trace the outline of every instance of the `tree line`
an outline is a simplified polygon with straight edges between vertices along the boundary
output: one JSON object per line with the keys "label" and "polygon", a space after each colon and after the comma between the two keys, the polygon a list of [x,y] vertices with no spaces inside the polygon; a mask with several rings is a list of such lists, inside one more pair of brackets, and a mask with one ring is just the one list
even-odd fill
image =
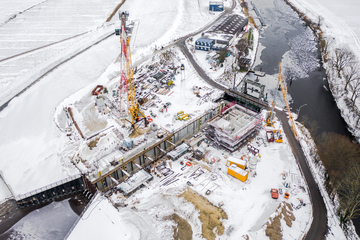
{"label": "tree line", "polygon": [[[315,137],[316,149],[317,154],[315,158],[317,162],[321,162],[325,169],[325,186],[328,193],[332,200],[333,201],[337,200],[339,202],[337,209],[337,213],[340,219],[341,225],[345,230],[351,220],[360,216],[360,147],[358,143],[349,139],[348,137],[334,133],[323,133],[319,136]],[[318,127],[317,123],[313,120],[309,120],[305,115],[302,122],[308,129],[311,135],[314,137]]]}

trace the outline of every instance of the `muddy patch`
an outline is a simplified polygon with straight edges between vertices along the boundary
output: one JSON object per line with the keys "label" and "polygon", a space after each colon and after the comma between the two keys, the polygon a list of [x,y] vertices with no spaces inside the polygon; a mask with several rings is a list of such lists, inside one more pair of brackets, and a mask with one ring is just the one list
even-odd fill
{"label": "muddy patch", "polygon": [[186,201],[190,202],[194,205],[196,210],[200,210],[200,214],[199,218],[202,223],[202,235],[205,239],[210,240],[214,240],[216,236],[215,233],[218,235],[223,235],[224,231],[224,227],[221,220],[224,219],[228,219],[227,214],[219,207],[215,206],[202,196],[198,195],[198,193],[190,188],[188,188],[185,192],[180,195],[180,197],[184,197]]}
{"label": "muddy patch", "polygon": [[97,138],[91,141],[87,144],[91,151],[94,147],[96,147],[98,142],[100,138]]}
{"label": "muddy patch", "polygon": [[192,231],[191,226],[185,219],[181,218],[178,214],[174,213],[173,214],[165,218],[165,220],[171,220],[175,222],[176,223],[176,227],[173,228],[174,234],[173,232],[173,236],[174,240],[183,240],[192,239]]}
{"label": "muddy patch", "polygon": [[294,221],[296,217],[292,214],[293,209],[289,203],[280,203],[276,211],[276,215],[274,218],[270,218],[269,220],[270,221],[266,223],[266,228],[265,232],[266,236],[268,236],[270,240],[281,240],[282,238],[281,221],[280,221],[283,217],[286,224],[289,227],[293,226],[292,225],[292,221]]}
{"label": "muddy patch", "polygon": [[137,126],[135,126],[135,127],[129,136],[131,138],[136,138],[150,131],[150,128],[149,127],[143,128],[141,128]]}

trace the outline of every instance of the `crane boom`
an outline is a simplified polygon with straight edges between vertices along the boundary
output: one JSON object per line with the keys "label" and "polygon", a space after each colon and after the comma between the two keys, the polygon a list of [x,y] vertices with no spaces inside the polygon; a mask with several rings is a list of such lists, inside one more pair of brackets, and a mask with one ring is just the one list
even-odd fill
{"label": "crane boom", "polygon": [[281,88],[283,96],[287,110],[291,126],[293,132],[296,140],[298,137],[295,125],[294,120],[292,116],[288,102],[286,97],[287,89],[286,84],[283,84],[282,81],[281,77],[282,71],[282,65],[280,62],[279,67],[279,84]]}
{"label": "crane boom", "polygon": [[130,44],[129,38],[126,32],[126,19],[129,13],[123,12],[120,14],[121,24],[121,32],[120,36],[121,50],[121,55],[120,78],[121,76],[120,85],[120,93],[126,91],[127,93],[128,107],[128,111],[131,115],[132,119],[132,126],[140,117],[145,118],[144,114],[139,110],[136,97],[135,84],[131,57]]}

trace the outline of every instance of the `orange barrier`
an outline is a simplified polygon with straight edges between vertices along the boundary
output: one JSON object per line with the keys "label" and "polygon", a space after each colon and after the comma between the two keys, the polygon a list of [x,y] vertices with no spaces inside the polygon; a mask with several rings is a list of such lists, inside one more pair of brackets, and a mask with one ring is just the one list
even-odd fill
{"label": "orange barrier", "polygon": [[[100,92],[103,88],[103,85],[97,85],[94,89],[93,88],[92,95],[94,95],[98,96]],[[100,90],[97,90],[98,89]]]}

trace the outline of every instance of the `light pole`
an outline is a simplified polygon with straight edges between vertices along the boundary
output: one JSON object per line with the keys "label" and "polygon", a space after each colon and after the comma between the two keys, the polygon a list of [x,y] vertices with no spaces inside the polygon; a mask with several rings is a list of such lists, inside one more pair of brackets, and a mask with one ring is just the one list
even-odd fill
{"label": "light pole", "polygon": [[297,110],[297,114],[298,116],[301,108],[302,107],[307,105],[308,104],[304,104],[298,108]]}

